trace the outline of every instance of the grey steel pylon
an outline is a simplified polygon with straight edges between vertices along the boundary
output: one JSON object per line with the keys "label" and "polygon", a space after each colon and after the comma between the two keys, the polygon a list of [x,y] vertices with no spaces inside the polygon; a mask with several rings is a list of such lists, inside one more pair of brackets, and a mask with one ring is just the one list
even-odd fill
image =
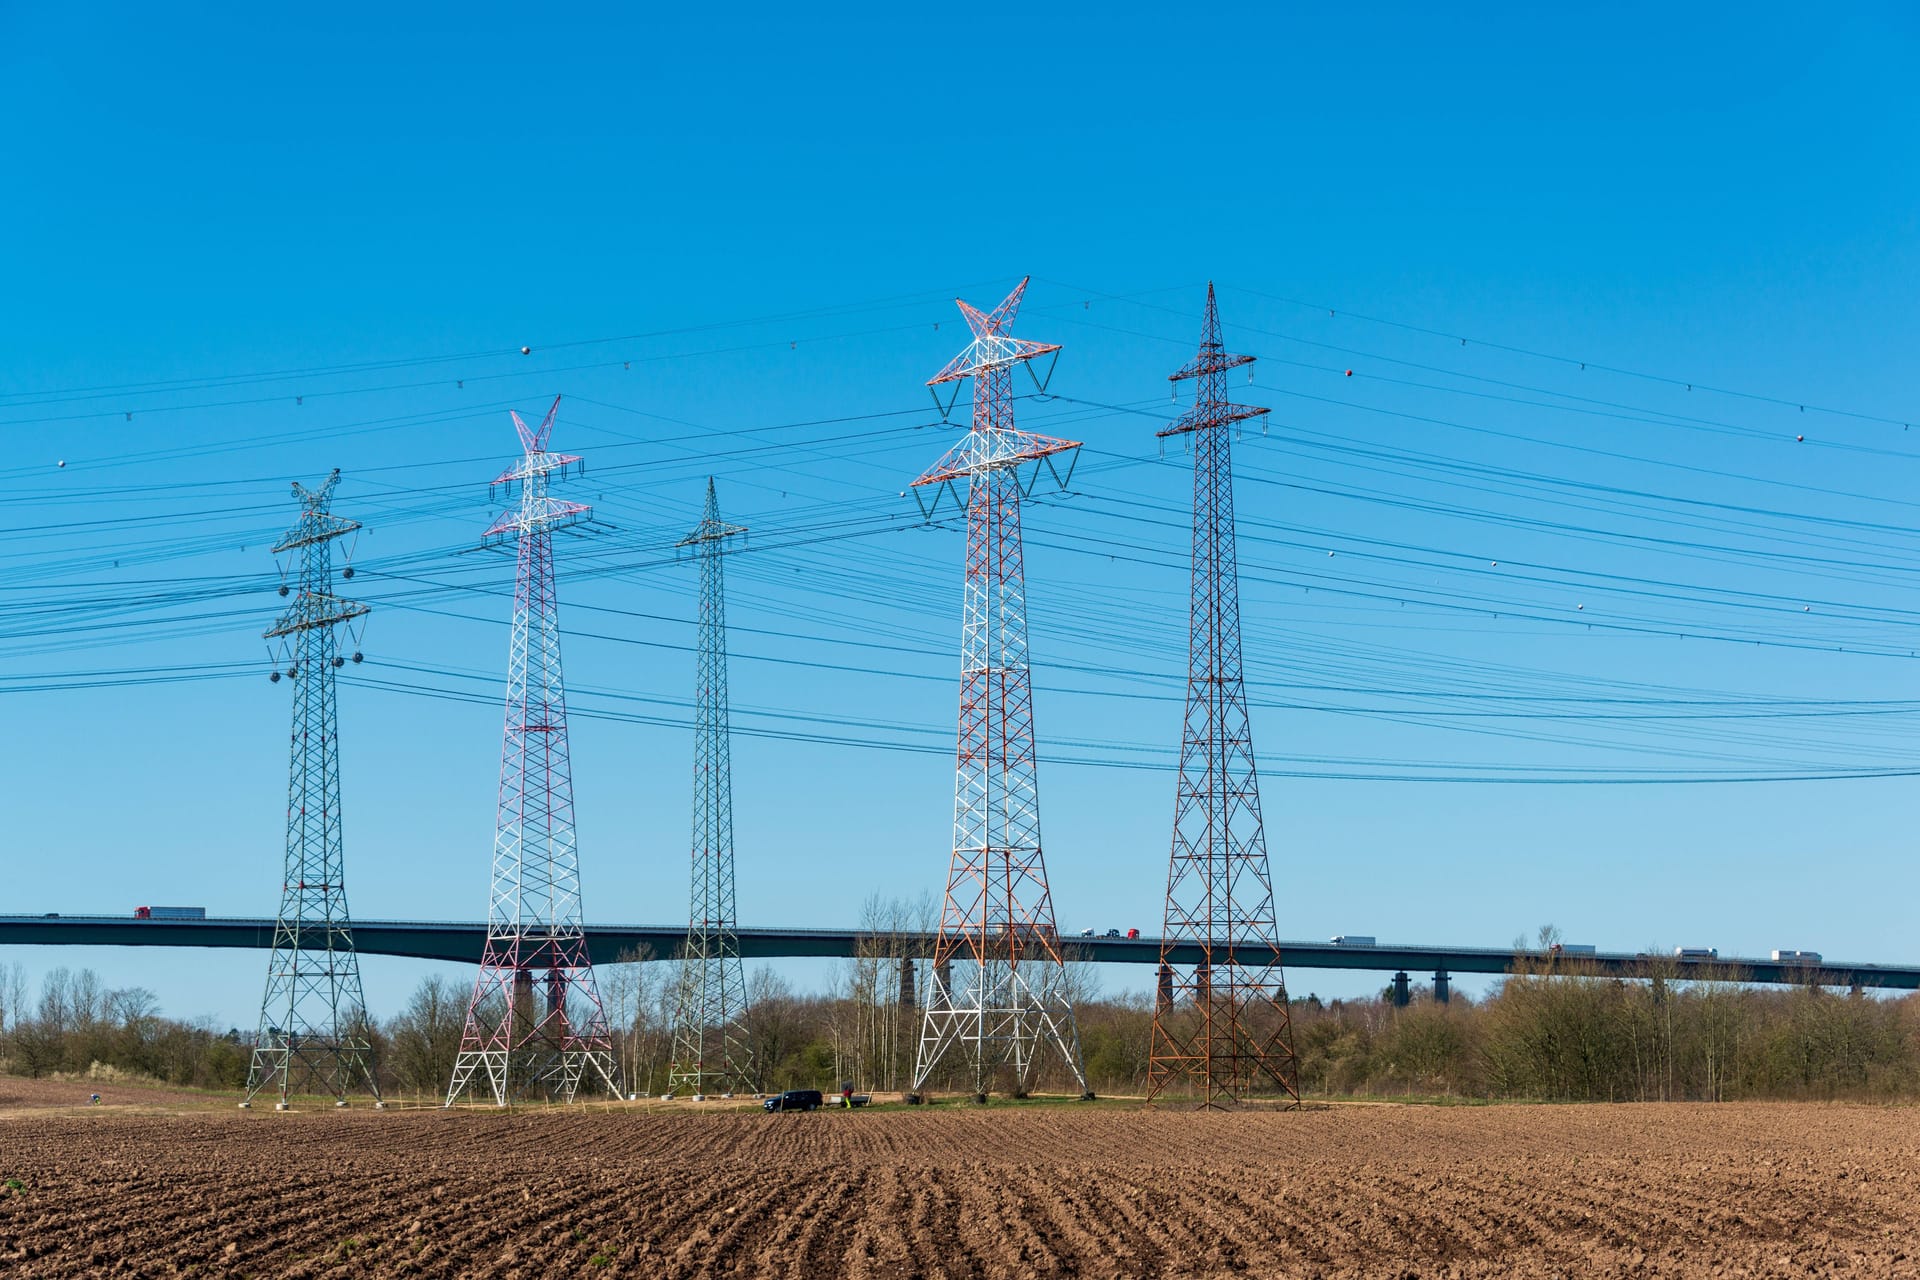
{"label": "grey steel pylon", "polygon": [[720,520],[714,483],[709,477],[703,519],[679,545],[692,548],[700,564],[691,902],[677,995],[669,1089],[687,1088],[696,1093],[754,1088],[756,1076],[742,1025],[747,1007],[743,967],[738,945],[731,793],[730,740],[723,560],[729,541],[747,530]]}
{"label": "grey steel pylon", "polygon": [[248,1104],[261,1090],[277,1086],[282,1109],[291,1093],[327,1093],[342,1106],[356,1078],[380,1101],[344,884],[334,672],[347,661],[338,652],[335,628],[365,618],[369,606],[332,594],[332,544],[362,526],[330,513],[330,502],[340,474],[337,468],[317,489],[292,486],[303,507],[299,521],[273,548],[273,554],[298,553],[298,588],[280,587],[292,600],[265,637],[281,645],[272,679],[278,683],[283,671],[295,689],[283,888],[257,1035],[251,1057],[246,1096]]}

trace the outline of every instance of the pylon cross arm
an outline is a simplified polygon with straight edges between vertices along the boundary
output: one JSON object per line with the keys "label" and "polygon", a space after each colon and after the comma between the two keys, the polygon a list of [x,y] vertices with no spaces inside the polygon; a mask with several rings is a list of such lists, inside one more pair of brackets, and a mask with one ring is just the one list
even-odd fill
{"label": "pylon cross arm", "polygon": [[1060,351],[1061,345],[993,334],[979,337],[926,382],[929,387],[960,380],[980,372],[1011,365]]}
{"label": "pylon cross arm", "polygon": [[539,527],[556,528],[565,523],[571,523],[591,510],[586,504],[548,498],[542,500],[530,510],[524,507],[504,513],[484,532],[483,537],[501,536],[510,533],[517,535]]}
{"label": "pylon cross arm", "polygon": [[1269,413],[1268,407],[1245,406],[1220,402],[1201,402],[1172,424],[1155,434],[1162,438],[1230,424]]}
{"label": "pylon cross arm", "polygon": [[1251,355],[1227,353],[1215,350],[1203,350],[1200,354],[1169,376],[1169,381],[1176,382],[1222,372],[1253,363],[1257,357]]}
{"label": "pylon cross arm", "polygon": [[1002,430],[989,433],[971,432],[911,484],[915,487],[938,484],[964,477],[978,476],[994,470],[1017,467],[1023,463],[1071,451],[1080,447],[1080,442],[1014,430]]}
{"label": "pylon cross arm", "polygon": [[931,387],[965,378],[979,372],[1006,366],[1061,350],[1060,345],[1013,338],[1009,333],[1030,278],[1025,278],[990,312],[984,312],[961,299],[955,300],[973,335],[973,341],[926,383]]}
{"label": "pylon cross arm", "polygon": [[[334,516],[319,508],[310,508],[302,517],[300,522],[271,547],[270,552],[276,555],[355,532],[362,527],[361,522]],[[312,500],[322,502],[326,501],[326,493]],[[330,491],[331,484],[325,487]]]}

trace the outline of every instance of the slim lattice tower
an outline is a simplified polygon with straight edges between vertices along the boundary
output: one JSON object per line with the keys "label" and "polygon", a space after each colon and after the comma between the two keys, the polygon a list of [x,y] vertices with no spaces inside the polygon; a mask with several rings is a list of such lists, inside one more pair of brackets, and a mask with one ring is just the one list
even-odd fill
{"label": "slim lattice tower", "polygon": [[[1226,1105],[1263,1091],[1299,1101],[1290,1016],[1277,943],[1275,912],[1243,677],[1229,428],[1268,409],[1230,404],[1225,373],[1254,359],[1224,351],[1213,289],[1209,284],[1200,350],[1171,380],[1196,382],[1193,407],[1159,435],[1191,436],[1194,464],[1189,675],[1149,1073],[1150,1100],[1184,1079],[1204,1106]],[[1198,949],[1198,963],[1175,964],[1176,949]]]}
{"label": "slim lattice tower", "polygon": [[966,480],[967,528],[953,850],[912,1088],[919,1091],[947,1052],[958,1044],[968,1056],[975,1095],[983,1098],[1000,1067],[1010,1067],[1015,1094],[1026,1091],[1040,1047],[1052,1044],[1085,1091],[1085,1076],[1042,854],[1024,588],[1020,474],[1023,463],[1077,450],[1078,443],[1015,430],[1011,376],[1015,366],[1058,353],[1060,346],[1012,338],[1009,332],[1027,283],[1024,279],[991,314],[959,301],[974,340],[928,383],[939,403],[939,387],[973,377],[972,423],[967,435],[913,484],[933,487],[934,505],[956,480]]}
{"label": "slim lattice tower", "polygon": [[298,560],[297,588],[280,587],[294,598],[265,637],[281,647],[272,679],[279,681],[283,666],[294,692],[286,847],[282,895],[246,1094],[248,1104],[262,1089],[277,1089],[282,1110],[290,1093],[327,1093],[343,1106],[349,1089],[358,1080],[379,1100],[359,971],[344,886],[335,687],[335,671],[346,661],[337,651],[335,627],[365,617],[369,606],[332,595],[333,541],[362,527],[356,522],[330,514],[330,501],[340,475],[337,469],[316,489],[292,485],[303,507],[298,523],[273,547],[273,554],[294,553]]}
{"label": "slim lattice tower", "polygon": [[617,1097],[620,1092],[608,1024],[594,977],[584,933],[552,551],[554,531],[586,519],[588,507],[549,496],[549,484],[581,459],[548,451],[547,444],[559,404],[558,397],[537,430],[512,414],[525,457],[494,482],[510,495],[518,485],[521,501],[489,527],[488,538],[517,541],[517,587],[511,634],[503,750],[486,944],[446,1102],[450,1107],[470,1086],[504,1106],[511,1096],[539,1095],[571,1102],[589,1070]]}
{"label": "slim lattice tower", "polygon": [[738,945],[731,795],[730,744],[723,558],[729,540],[747,530],[720,521],[714,482],[709,478],[702,522],[678,545],[692,548],[700,562],[699,636],[696,681],[696,730],[690,915],[676,1004],[673,1059],[669,1076],[669,1089],[686,1087],[695,1093],[751,1088],[755,1077],[742,1024],[746,1011],[744,973]]}

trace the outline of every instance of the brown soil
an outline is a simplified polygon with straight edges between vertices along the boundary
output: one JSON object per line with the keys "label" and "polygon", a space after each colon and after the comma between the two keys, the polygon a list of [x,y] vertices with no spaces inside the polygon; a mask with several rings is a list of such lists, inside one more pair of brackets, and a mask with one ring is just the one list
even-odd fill
{"label": "brown soil", "polygon": [[1109,1108],[997,1108],[802,1114],[416,1111],[22,1111],[0,1122],[0,1272],[10,1276],[215,1276],[1049,1277],[1342,1277],[1811,1275],[1920,1276],[1920,1109],[1782,1105],[1341,1109],[1294,1113],[1192,1114]]}
{"label": "brown soil", "polygon": [[[227,1094],[183,1089],[146,1081],[113,1081],[84,1078],[62,1079],[34,1079],[0,1075],[0,1121],[23,1110],[88,1108],[97,1107],[113,1109],[141,1108],[171,1110],[200,1106],[233,1107],[235,1099]],[[98,1105],[89,1100],[94,1094],[101,1096]]]}

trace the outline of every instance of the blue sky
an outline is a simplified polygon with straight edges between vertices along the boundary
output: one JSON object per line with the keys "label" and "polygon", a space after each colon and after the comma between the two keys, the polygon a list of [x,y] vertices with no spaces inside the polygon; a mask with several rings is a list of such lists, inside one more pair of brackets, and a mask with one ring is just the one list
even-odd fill
{"label": "blue sky", "polygon": [[[0,425],[5,427],[0,602],[9,911],[119,911],[156,900],[267,914],[279,880],[287,694],[263,675],[278,578],[265,549],[293,517],[286,483],[344,470],[336,508],[368,525],[355,551],[369,663],[341,693],[350,900],[360,917],[477,918],[485,908],[511,561],[465,554],[494,514],[485,487],[515,452],[507,414],[566,396],[554,443],[589,460],[577,487],[613,532],[577,550],[562,584],[588,918],[671,922],[686,910],[693,570],[671,556],[713,473],[726,517],[754,528],[753,550],[729,564],[737,726],[734,769],[743,921],[848,922],[865,894],[938,892],[947,863],[961,534],[917,524],[906,483],[951,442],[920,385],[964,342],[953,295],[987,305],[1032,273],[1018,334],[1066,344],[1048,399],[1020,403],[1023,424],[1087,442],[1072,492],[1030,507],[1028,556],[1047,852],[1062,928],[1158,922],[1185,644],[1185,460],[1154,442],[1213,278],[1230,345],[1262,357],[1242,397],[1274,411],[1237,449],[1247,647],[1282,934],[1501,944],[1547,920],[1578,941],[1911,960],[1913,778],[1655,784],[1655,778],[1798,777],[1910,769],[1920,694],[1914,667],[1915,341],[1920,262],[1911,8],[1614,10],[1251,7],[1191,30],[1153,9],[1051,7],[976,39],[951,13],[583,15],[563,25],[519,6],[414,13],[0,9],[9,198],[0,207]],[[263,957],[22,949],[0,961],[82,964],[155,989],[171,1012],[251,1024]],[[370,999],[392,1009],[420,968],[370,958]],[[215,678],[85,689],[74,673],[135,669]],[[1355,992],[1364,979],[1297,973],[1297,988]],[[463,690],[477,703],[416,696],[393,686]]]}

